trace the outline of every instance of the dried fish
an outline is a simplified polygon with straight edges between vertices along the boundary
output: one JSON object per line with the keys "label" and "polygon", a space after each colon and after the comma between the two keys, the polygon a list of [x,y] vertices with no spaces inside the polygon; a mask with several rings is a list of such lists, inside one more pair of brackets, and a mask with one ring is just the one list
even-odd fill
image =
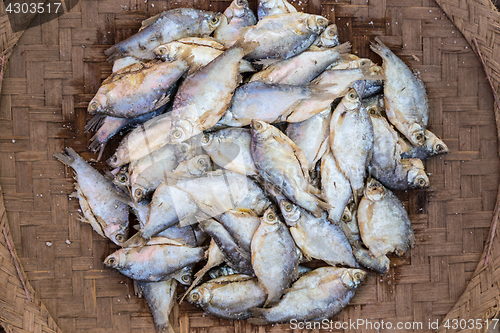
{"label": "dried fish", "polygon": [[273,210],[270,207],[264,214],[259,227],[252,238],[251,246],[252,266],[259,281],[263,286],[268,295],[267,299],[264,306],[272,305],[279,300],[286,288],[288,288],[292,282],[293,276],[297,274],[299,258],[299,252],[289,231],[285,224],[281,221]]}
{"label": "dried fish", "polygon": [[187,298],[188,301],[202,307],[203,310],[218,317],[231,320],[242,320],[250,317],[250,308],[261,306],[265,302],[267,295],[265,291],[256,279],[246,275],[240,274],[235,275],[223,276],[209,281],[198,287],[190,292]]}
{"label": "dried fish", "polygon": [[360,202],[358,209],[358,221],[361,238],[374,257],[378,257],[394,251],[399,255],[403,255],[409,247],[414,246],[415,238],[413,231],[408,215],[403,205],[393,193],[374,179],[370,179],[367,183],[364,196]]}
{"label": "dried fish", "polygon": [[218,40],[227,47],[229,47],[240,37],[244,34],[249,27],[256,24],[257,20],[253,12],[250,8],[247,0],[233,0],[228,8],[224,12],[221,22],[214,32],[214,38]]}
{"label": "dried fish", "polygon": [[383,69],[386,79],[384,86],[384,99],[387,116],[390,122],[414,145],[418,147],[422,147],[425,141],[425,130],[427,126],[429,114],[429,108],[427,95],[422,80],[415,75],[401,59],[397,57],[394,53],[377,38],[375,38],[376,43],[372,43],[371,49],[383,59]]}
{"label": "dried fish", "polygon": [[290,4],[287,0],[258,0],[258,6],[257,10],[258,14],[258,19],[260,20],[267,16],[297,12],[294,6]]}
{"label": "dried fish", "polygon": [[62,153],[55,153],[54,157],[64,164],[74,169],[76,182],[75,187],[77,191],[74,195],[78,198],[83,215],[82,222],[86,222],[90,224],[94,230],[100,235],[108,238],[118,245],[122,245],[128,235],[129,221],[129,213],[128,206],[123,202],[129,202],[130,200],[118,190],[110,180],[102,175],[90,165],[71,148],[65,148]]}
{"label": "dried fish", "polygon": [[319,320],[332,317],[339,313],[349,302],[353,298],[357,288],[364,279],[367,273],[362,270],[356,269],[325,267],[320,267],[311,272],[305,274],[294,283],[291,288],[287,290],[281,301],[273,307],[268,309],[263,309],[255,308],[251,310],[253,315],[257,317],[249,320],[250,323],[261,325],[271,323],[275,323],[288,322],[293,319],[298,321],[315,320]]}
{"label": "dried fish", "polygon": [[190,8],[178,8],[163,12],[144,21],[139,32],[107,49],[105,53],[110,61],[127,56],[131,56],[141,59],[154,59],[153,51],[158,45],[186,37],[195,36],[200,37],[212,33],[220,23],[222,14]]}

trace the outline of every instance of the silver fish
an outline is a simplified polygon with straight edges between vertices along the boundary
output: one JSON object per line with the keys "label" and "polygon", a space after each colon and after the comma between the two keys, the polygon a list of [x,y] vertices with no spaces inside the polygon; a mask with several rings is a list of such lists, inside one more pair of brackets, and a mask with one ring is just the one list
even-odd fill
{"label": "silver fish", "polygon": [[258,43],[252,42],[246,42],[241,39],[232,46],[232,47],[216,58],[206,66],[186,78],[180,87],[174,101],[172,113],[172,127],[170,131],[171,139],[172,144],[180,143],[210,128],[216,124],[229,106],[233,94],[239,82],[240,78],[238,71],[239,66],[239,62],[245,54],[254,49]]}
{"label": "silver fish", "polygon": [[361,196],[364,188],[364,183],[367,173],[367,167],[371,157],[374,137],[372,124],[367,111],[361,103],[355,90],[351,88],[348,93],[342,100],[333,113],[330,126],[330,144],[332,152],[339,168],[350,182],[355,202],[357,202]]}
{"label": "silver fish", "polygon": [[171,174],[178,165],[174,153],[174,147],[171,145],[166,145],[129,164],[129,185],[131,189],[131,197],[136,201],[140,201],[147,195],[155,190],[162,182],[166,181],[167,174]]}
{"label": "silver fish", "polygon": [[178,9],[169,10],[159,14],[144,21],[139,32],[107,49],[105,53],[108,57],[108,61],[127,56],[133,56],[140,59],[154,59],[153,51],[158,45],[167,43],[185,37],[196,36],[200,37],[212,33],[220,23],[222,14],[190,8],[176,8]]}
{"label": "silver fish", "polygon": [[170,99],[171,89],[189,68],[189,64],[185,59],[187,55],[182,53],[175,61],[169,62],[165,62],[157,60],[144,63],[138,63],[127,67],[118,72],[113,74],[105,80],[88,106],[87,110],[89,114],[103,114],[109,116],[125,118],[134,118],[153,111],[166,104]]}
{"label": "silver fish", "polygon": [[424,84],[408,67],[408,66],[377,38],[375,38],[376,43],[372,43],[371,49],[383,59],[383,69],[386,79],[384,86],[384,100],[388,119],[412,144],[418,147],[422,147],[425,141],[425,130],[427,126],[429,115],[429,109],[428,100]]}
{"label": "silver fish", "polygon": [[219,122],[220,125],[234,126],[239,127],[249,125],[252,120],[261,120],[269,123],[286,121],[289,122],[300,122],[308,119],[328,107],[343,91],[337,91],[336,86],[307,85],[270,84],[254,81],[242,85],[236,89],[231,105]]}
{"label": "silver fish", "polygon": [[54,157],[64,164],[73,168],[76,173],[74,177],[76,181],[75,186],[77,191],[74,195],[78,198],[83,215],[82,221],[89,223],[96,232],[103,237],[107,237],[116,244],[122,246],[128,234],[129,224],[129,212],[127,204],[123,203],[130,201],[125,195],[118,190],[110,180],[102,175],[82,158],[71,148],[65,148],[62,153],[55,153]]}
{"label": "silver fish", "polygon": [[92,152],[100,154],[96,160],[100,160],[102,154],[107,142],[122,130],[137,126],[153,118],[162,114],[165,110],[165,106],[152,112],[133,118],[121,118],[99,115],[94,116],[85,126],[85,132],[96,131],[95,135],[89,140],[91,142],[89,148]]}
{"label": "silver fish", "polygon": [[199,261],[203,260],[204,250],[200,247],[190,247],[172,241],[166,238],[153,238],[145,246],[141,247],[124,248],[117,251],[110,255],[105,259],[104,264],[135,280],[143,281],[156,282],[161,280],[170,274]]}
{"label": "silver fish", "polygon": [[174,330],[170,321],[169,316],[172,310],[176,300],[176,292],[177,282],[174,278],[169,280],[157,282],[139,282],[143,294],[151,311],[156,328],[158,332],[170,333],[174,333]]}
{"label": "silver fish", "polygon": [[265,301],[267,296],[265,291],[256,279],[246,275],[240,274],[235,275],[225,276],[208,281],[190,292],[187,298],[188,301],[199,306],[205,311],[215,316],[226,319],[233,320],[242,320],[249,317],[251,308],[261,306]]}
{"label": "silver fish", "polygon": [[251,249],[251,244],[252,238],[258,228],[260,224],[260,218],[254,212],[250,211],[246,211],[230,210],[217,217],[217,219],[224,227],[229,233],[237,244],[249,253],[250,253]]}
{"label": "silver fish", "polygon": [[352,267],[358,267],[349,242],[342,230],[339,226],[332,223],[326,218],[326,214],[319,218],[316,218],[303,209],[286,200],[282,200],[279,204],[282,214],[290,228],[290,232],[295,242],[305,256],[316,259],[320,259],[333,266],[338,265],[346,265]]}
{"label": "silver fish", "polygon": [[296,8],[292,5],[286,0],[259,0],[258,3],[257,14],[258,12],[258,19],[260,20],[268,16],[281,14],[292,13],[297,12]]}
{"label": "silver fish", "polygon": [[203,148],[216,164],[225,169],[245,175],[252,176],[257,175],[257,170],[252,159],[250,150],[251,135],[249,129],[235,128],[229,128],[203,134],[201,142]]}
{"label": "silver fish", "polygon": [[381,114],[378,105],[368,104],[367,107],[373,125],[374,135],[374,141],[372,157],[368,167],[371,175],[389,188],[395,190],[405,190],[409,188],[425,188],[429,186],[429,180],[425,172],[423,163],[418,159],[401,159],[401,154],[399,142],[403,140],[398,135],[398,134]]}
{"label": "silver fish", "polygon": [[337,47],[321,50],[308,50],[288,59],[271,64],[261,71],[253,75],[249,82],[258,81],[266,83],[273,83],[297,85],[307,84],[320,74],[333,62],[340,59],[343,54],[349,52],[352,45],[348,42]]}
{"label": "silver fish", "polygon": [[309,166],[309,171],[312,171],[316,164],[329,149],[329,129],[332,111],[329,105],[325,110],[302,122],[288,124],[285,134],[297,145],[304,154]]}
{"label": "silver fish", "polygon": [[279,188],[285,196],[297,204],[311,212],[316,216],[321,217],[323,208],[329,208],[329,205],[324,202],[316,196],[321,192],[309,183],[309,168],[304,155],[296,145],[296,144],[275,127],[264,122],[260,121],[252,121],[252,136],[251,151],[253,159],[261,177]]}
{"label": "silver fish", "polygon": [[272,305],[278,301],[285,290],[292,283],[293,277],[297,273],[299,258],[299,252],[289,231],[285,224],[281,221],[273,210],[270,208],[264,213],[259,227],[252,238],[251,247],[252,265],[256,276],[266,291],[268,296],[264,306]]}
{"label": "silver fish", "polygon": [[116,168],[139,159],[164,146],[169,143],[170,139],[165,133],[169,133],[171,126],[171,117],[170,113],[166,113],[153,118],[137,127],[125,136],[121,141],[113,156],[108,159],[107,162],[111,167]]}
{"label": "silver fish", "polygon": [[198,207],[190,195],[166,183],[162,183],[156,190],[153,195],[149,210],[148,218],[146,224],[132,237],[124,244],[127,246],[135,246],[144,244],[148,240],[162,231],[175,225],[180,221],[192,218],[198,211]]}
{"label": "silver fish", "polygon": [[257,20],[254,14],[250,8],[247,0],[233,0],[228,8],[224,12],[221,22],[214,32],[214,38],[223,43],[226,47],[230,47],[238,38],[244,34],[249,27],[256,24]]}
{"label": "silver fish", "polygon": [[409,217],[403,205],[395,195],[388,189],[382,186],[379,182],[374,179],[370,179],[367,183],[365,190],[365,194],[359,204],[358,211],[358,221],[361,237],[363,242],[368,248],[374,257],[378,257],[394,251],[399,255],[403,255],[409,247],[414,246],[415,238]]}
{"label": "silver fish", "polygon": [[342,229],[352,247],[352,250],[357,262],[362,266],[366,268],[374,271],[381,275],[383,275],[390,270],[389,269],[390,261],[386,255],[382,255],[378,257],[374,258],[366,247],[362,243],[359,229],[357,219],[357,211],[353,211],[352,218],[350,221],[340,221],[340,226]]}
{"label": "silver fish", "polygon": [[280,302],[270,309],[263,309],[255,308],[251,310],[253,315],[257,317],[249,320],[249,323],[263,325],[262,324],[288,322],[293,319],[300,321],[319,320],[333,317],[341,311],[350,301],[354,296],[357,288],[365,278],[366,274],[363,270],[357,269],[326,267],[320,267],[311,272],[305,274],[288,289]]}
{"label": "silver fish", "polygon": [[248,59],[265,59],[269,58],[280,59],[286,59],[305,51],[323,31],[328,26],[328,20],[322,16],[302,13],[291,13],[285,14],[268,16],[262,19],[254,26],[248,29],[244,36],[246,41],[257,41],[260,45],[251,52],[245,56]]}
{"label": "silver fish", "polygon": [[331,207],[328,211],[330,221],[337,222],[348,219],[343,217],[348,203],[353,200],[353,196],[349,180],[345,176],[339,169],[334,156],[333,155],[329,149],[323,156],[321,162],[321,192],[322,196]]}
{"label": "silver fish", "polygon": [[244,249],[238,245],[224,226],[214,219],[208,219],[200,222],[200,227],[210,235],[224,255],[226,263],[239,273],[245,274],[253,276],[254,272],[252,268],[252,264],[250,252]]}

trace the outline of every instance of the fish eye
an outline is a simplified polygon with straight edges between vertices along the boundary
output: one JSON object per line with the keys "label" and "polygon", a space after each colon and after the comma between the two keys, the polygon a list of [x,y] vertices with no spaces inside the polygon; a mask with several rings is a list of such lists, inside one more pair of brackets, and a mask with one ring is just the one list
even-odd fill
{"label": "fish eye", "polygon": [[118,176],[118,181],[121,183],[126,183],[128,179],[127,175],[123,174],[122,174]]}
{"label": "fish eye", "polygon": [[320,18],[317,19],[317,23],[320,25],[325,25],[327,24],[327,20],[324,20],[326,19],[320,17]]}
{"label": "fish eye", "polygon": [[179,130],[175,130],[173,133],[173,137],[176,139],[180,139],[182,136],[182,132]]}
{"label": "fish eye", "polygon": [[422,134],[417,134],[415,137],[415,138],[417,141],[421,141],[423,138]]}
{"label": "fish eye", "polygon": [[262,129],[263,126],[262,125],[260,122],[256,122],[258,123],[255,123],[254,128],[258,130]]}
{"label": "fish eye", "polygon": [[286,203],[284,207],[285,211],[290,212],[292,209],[292,205],[290,203]]}
{"label": "fish eye", "polygon": [[190,296],[191,300],[195,302],[199,300],[200,296],[199,297],[199,293],[195,292],[197,293],[192,293]]}
{"label": "fish eye", "polygon": [[268,221],[272,221],[276,218],[275,217],[274,213],[268,213],[266,217],[266,218]]}
{"label": "fish eye", "polygon": [[360,279],[361,281],[362,276],[360,272],[356,272],[354,275],[354,279],[359,281]]}
{"label": "fish eye", "polygon": [[113,155],[110,160],[112,164],[113,163],[117,163],[118,160],[116,155]]}
{"label": "fish eye", "polygon": [[124,236],[121,234],[117,234],[115,238],[117,240],[115,241],[122,242],[124,240]]}
{"label": "fish eye", "polygon": [[336,29],[332,28],[330,30],[329,28],[328,34],[331,36],[335,36],[336,34]]}
{"label": "fish eye", "polygon": [[424,185],[425,187],[426,183],[425,179],[421,178],[418,180],[418,184],[423,187]]}
{"label": "fish eye", "polygon": [[236,3],[237,6],[242,7],[245,5],[245,0],[237,0]]}
{"label": "fish eye", "polygon": [[443,151],[444,150],[444,146],[441,144],[437,144],[436,147],[436,151],[439,152]]}
{"label": "fish eye", "polygon": [[375,108],[371,107],[369,110],[369,112],[371,115],[375,115],[376,113]]}
{"label": "fish eye", "polygon": [[202,143],[207,144],[210,140],[210,136],[208,134],[204,134],[201,140]]}
{"label": "fish eye", "polygon": [[201,159],[198,159],[197,164],[201,166],[204,166],[206,163],[204,159],[203,158],[199,158]]}
{"label": "fish eye", "polygon": [[181,276],[181,280],[186,283],[188,283],[190,279],[190,276],[187,274]]}
{"label": "fish eye", "polygon": [[90,110],[95,111],[97,110],[99,105],[97,105],[99,104],[95,101],[91,103],[90,106]]}
{"label": "fish eye", "polygon": [[344,221],[348,221],[349,220],[349,216],[347,214],[343,214],[342,216],[342,220]]}
{"label": "fish eye", "polygon": [[167,47],[163,45],[162,45],[158,47],[157,50],[157,54],[162,55],[166,54],[167,52]]}
{"label": "fish eye", "polygon": [[113,266],[116,264],[116,259],[114,257],[110,257],[107,261],[106,263],[108,264],[106,265]]}
{"label": "fish eye", "polygon": [[220,21],[219,17],[214,17],[211,19],[211,23],[214,24],[220,23],[218,22]]}
{"label": "fish eye", "polygon": [[356,98],[356,94],[353,92],[352,92],[348,94],[348,98],[351,99],[355,99]]}
{"label": "fish eye", "polygon": [[134,191],[134,196],[137,198],[142,198],[142,197],[144,194],[143,190],[139,188]]}

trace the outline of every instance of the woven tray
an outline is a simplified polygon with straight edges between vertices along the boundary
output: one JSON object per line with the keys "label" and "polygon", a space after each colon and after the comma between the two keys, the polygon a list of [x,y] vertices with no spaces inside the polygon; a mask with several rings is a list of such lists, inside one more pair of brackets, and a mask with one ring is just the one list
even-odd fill
{"label": "woven tray", "polygon": [[[0,228],[4,227],[16,252],[32,303],[28,301],[4,237],[0,234],[0,324],[9,332],[92,332],[153,332],[153,322],[145,301],[134,297],[130,280],[102,266],[102,260],[117,247],[91,231],[91,227],[78,221],[78,202],[67,197],[73,190],[71,173],[51,156],[66,146],[72,147],[87,159],[96,157],[85,151],[89,136],[82,132],[87,119],[86,107],[102,80],[110,74],[111,65],[105,62],[103,51],[110,45],[131,35],[139,28],[141,20],[164,10],[183,6],[223,11],[231,1],[137,1],[85,0],[58,19],[39,25],[39,16],[33,19],[31,28],[14,35],[2,5],[0,13],[0,46],[9,59],[5,72],[0,107],[0,181],[5,210],[0,196]],[[495,88],[499,91],[500,73],[500,18],[490,1],[437,1],[453,20],[453,24],[434,0],[312,0],[291,2],[305,12],[323,14],[339,26],[341,41],[351,41],[356,54],[381,62],[369,49],[369,41],[378,36],[411,67],[419,70],[427,87],[431,106],[430,129],[445,140],[451,151],[447,156],[433,158],[425,164],[431,180],[430,189],[398,194],[408,209],[418,241],[409,258],[393,258],[390,277],[369,276],[349,306],[335,318],[342,322],[360,320],[422,323],[422,330],[410,329],[406,331],[431,331],[427,324],[446,319],[484,319],[496,316],[499,296],[500,239],[495,238],[487,267],[482,269],[498,192],[499,170],[496,117],[499,113],[481,63],[471,47],[476,38]],[[176,330],[183,332],[293,332],[289,325],[253,327],[245,322],[221,320],[205,314],[191,305],[185,303],[174,309]]]}

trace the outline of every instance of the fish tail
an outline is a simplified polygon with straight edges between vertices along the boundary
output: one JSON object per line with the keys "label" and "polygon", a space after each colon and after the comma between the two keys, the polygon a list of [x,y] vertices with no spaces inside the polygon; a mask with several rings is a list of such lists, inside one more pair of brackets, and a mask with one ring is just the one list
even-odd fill
{"label": "fish tail", "polygon": [[260,308],[252,308],[248,311],[250,311],[251,315],[253,318],[250,318],[247,320],[250,324],[255,325],[265,325],[269,323],[265,320],[265,319],[264,315],[266,311],[266,309]]}
{"label": "fish tail", "polygon": [[167,324],[160,327],[158,325],[156,328],[158,333],[175,333],[175,332],[170,322],[167,323]]}
{"label": "fish tail", "polygon": [[115,60],[124,56],[125,51],[126,50],[122,49],[121,43],[119,43],[112,46],[104,51],[105,55],[108,56],[107,61],[110,62],[114,61]]}
{"label": "fish tail", "polygon": [[71,148],[64,148],[63,152],[61,153],[54,153],[54,157],[58,159],[59,161],[68,166],[72,166],[75,161],[79,158],[82,158]]}
{"label": "fish tail", "polygon": [[387,58],[392,53],[388,47],[377,37],[375,37],[375,42],[371,42],[370,46],[371,50],[383,58]]}
{"label": "fish tail", "polygon": [[350,42],[346,42],[344,43],[339,45],[333,48],[335,49],[335,50],[341,54],[349,53],[351,50],[351,44]]}
{"label": "fish tail", "polygon": [[327,212],[333,209],[333,207],[322,199],[320,198],[319,197],[317,201],[318,203],[316,210],[312,213],[317,217],[321,217],[323,215],[323,211],[327,211]]}
{"label": "fish tail", "polygon": [[124,243],[122,247],[124,248],[131,247],[142,247],[146,244],[147,240],[143,237],[143,233],[142,231],[138,231],[138,232]]}
{"label": "fish tail", "polygon": [[85,133],[94,132],[98,130],[103,124],[107,116],[99,114],[98,114],[93,117],[93,118],[89,120],[87,124],[85,125],[84,130]]}

